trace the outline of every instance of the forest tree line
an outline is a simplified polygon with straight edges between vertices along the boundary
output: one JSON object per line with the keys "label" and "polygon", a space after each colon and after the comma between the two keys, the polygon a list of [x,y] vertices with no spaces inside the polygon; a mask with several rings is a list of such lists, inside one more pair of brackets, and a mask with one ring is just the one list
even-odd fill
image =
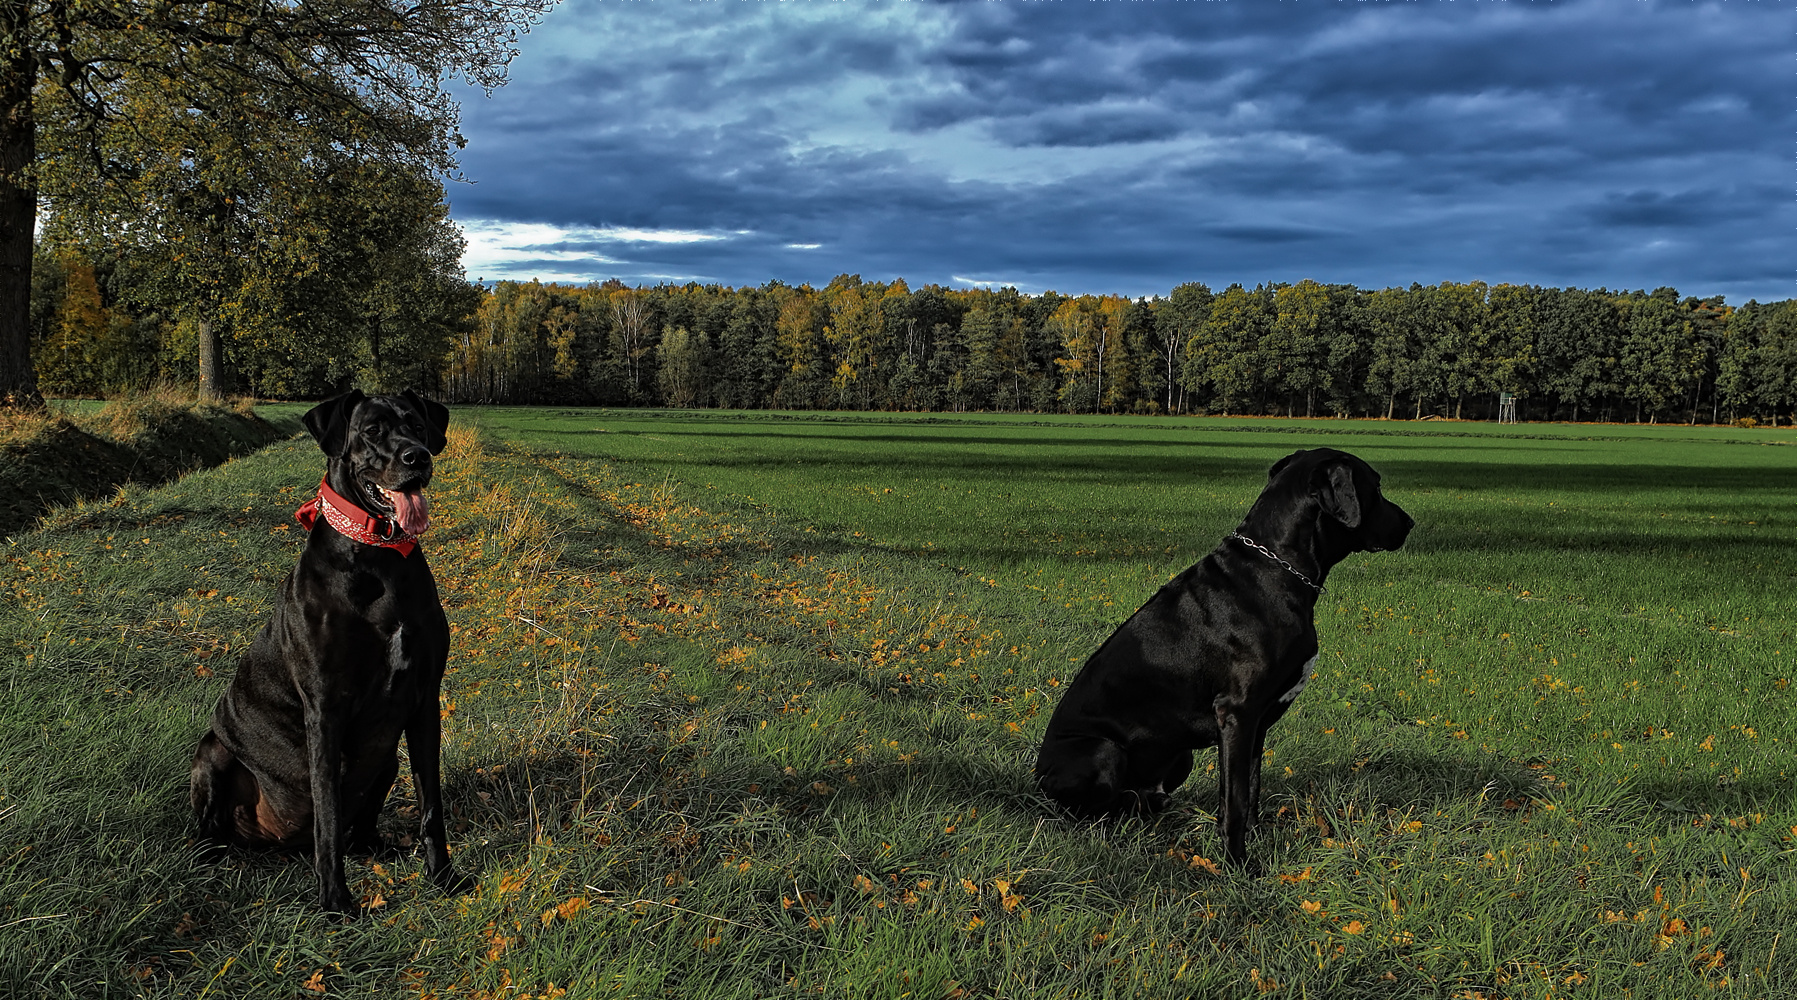
{"label": "forest tree line", "polygon": [[[803,409],[1165,413],[1491,419],[1508,392],[1522,420],[1788,423],[1797,404],[1797,307],[1791,300],[1731,307],[1720,298],[1681,297],[1673,288],[1626,292],[1470,282],[1371,290],[1306,281],[1215,290],[1194,282],[1148,298],[908,286],[841,275],[825,286],[624,285],[616,281],[579,286],[501,281],[486,290],[459,280],[448,223],[415,195],[405,231],[426,230],[432,237],[408,251],[431,278],[403,288],[289,296],[282,302],[315,304],[297,323],[277,309],[248,316],[222,339],[237,390],[274,397],[315,397],[356,385],[372,390],[414,386],[454,402]],[[126,261],[97,264],[68,253],[39,262],[33,312],[37,361],[47,392],[97,393],[151,380],[190,380],[193,332],[149,309],[131,310],[134,271]]]}

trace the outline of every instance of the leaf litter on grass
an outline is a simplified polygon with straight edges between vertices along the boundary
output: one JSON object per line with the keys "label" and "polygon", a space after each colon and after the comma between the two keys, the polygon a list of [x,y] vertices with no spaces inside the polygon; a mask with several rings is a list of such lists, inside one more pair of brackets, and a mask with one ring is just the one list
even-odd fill
{"label": "leaf litter on grass", "polygon": [[[1049,817],[1029,784],[1031,737],[1101,624],[1043,626],[1035,595],[1000,567],[964,574],[909,555],[843,543],[631,465],[531,452],[459,432],[433,488],[439,519],[428,549],[457,635],[445,696],[445,774],[459,864],[484,876],[476,894],[449,901],[418,881],[414,862],[354,867],[359,893],[385,903],[355,929],[330,930],[309,915],[304,864],[290,859],[221,870],[174,867],[167,876],[217,896],[220,904],[154,917],[145,937],[112,953],[111,980],[149,994],[265,995],[275,984],[310,995],[614,996],[1568,995],[1763,995],[1788,967],[1768,918],[1793,902],[1786,857],[1797,831],[1787,798],[1743,811],[1695,810],[1670,823],[1635,797],[1583,792],[1558,763],[1506,759],[1500,721],[1416,705],[1422,694],[1463,679],[1439,659],[1400,675],[1420,623],[1445,613],[1404,597],[1319,687],[1365,705],[1305,704],[1271,740],[1264,833],[1252,845],[1273,877],[1245,880],[1216,865],[1207,756],[1174,812],[1154,822],[1089,827]],[[210,527],[202,551],[237,567],[232,581],[154,599],[182,633],[160,648],[190,670],[192,649],[241,643],[266,610],[221,601],[265,592],[292,561],[289,537],[260,533],[250,552],[234,546]],[[21,600],[52,611],[95,578],[100,530],[67,525],[6,578]],[[57,624],[32,643],[41,670],[95,662],[124,644],[95,622]],[[1591,711],[1550,658],[1510,683],[1552,713]],[[193,517],[165,505],[147,546],[202,565]],[[153,846],[183,835],[173,781],[163,781],[172,803],[136,835]],[[402,845],[412,801],[403,778],[384,827]],[[1711,748],[1753,743],[1748,733],[1719,727]],[[224,679],[188,676],[195,706]],[[284,897],[274,926],[242,917]]]}

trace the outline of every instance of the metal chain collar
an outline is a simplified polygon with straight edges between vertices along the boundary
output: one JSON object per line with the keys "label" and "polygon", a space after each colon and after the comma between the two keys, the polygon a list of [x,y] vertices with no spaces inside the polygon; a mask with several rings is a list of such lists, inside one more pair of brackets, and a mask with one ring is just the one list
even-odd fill
{"label": "metal chain collar", "polygon": [[1327,592],[1325,587],[1313,581],[1307,576],[1270,549],[1251,539],[1237,532],[1231,532],[1230,537],[1238,540],[1252,549],[1269,558],[1315,591],[1320,595]]}

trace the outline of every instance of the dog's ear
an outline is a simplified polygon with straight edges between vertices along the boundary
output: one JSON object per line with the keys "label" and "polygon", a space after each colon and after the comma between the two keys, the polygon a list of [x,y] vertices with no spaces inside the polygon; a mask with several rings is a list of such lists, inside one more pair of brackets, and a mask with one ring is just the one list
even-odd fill
{"label": "dog's ear", "polygon": [[366,397],[360,389],[354,389],[349,392],[323,402],[306,412],[303,418],[305,425],[318,442],[322,451],[333,459],[342,455],[346,447],[349,419],[354,410]]}
{"label": "dog's ear", "polygon": [[427,428],[426,446],[432,455],[440,454],[447,445],[446,431],[449,418],[448,408],[434,401],[425,399],[412,390],[408,389],[402,394],[419,412]]}
{"label": "dog's ear", "polygon": [[1349,528],[1358,528],[1362,519],[1362,507],[1355,487],[1353,470],[1347,461],[1331,461],[1318,467],[1314,481],[1315,492],[1325,512]]}

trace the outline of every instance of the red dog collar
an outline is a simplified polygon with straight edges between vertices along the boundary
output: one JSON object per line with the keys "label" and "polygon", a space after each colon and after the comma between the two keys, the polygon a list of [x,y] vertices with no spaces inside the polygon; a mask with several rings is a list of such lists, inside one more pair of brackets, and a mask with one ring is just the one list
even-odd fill
{"label": "red dog collar", "polygon": [[319,493],[296,510],[295,519],[309,532],[321,513],[330,526],[346,537],[358,543],[395,549],[404,558],[417,546],[416,536],[406,533],[394,520],[370,513],[360,506],[344,498],[321,479]]}

